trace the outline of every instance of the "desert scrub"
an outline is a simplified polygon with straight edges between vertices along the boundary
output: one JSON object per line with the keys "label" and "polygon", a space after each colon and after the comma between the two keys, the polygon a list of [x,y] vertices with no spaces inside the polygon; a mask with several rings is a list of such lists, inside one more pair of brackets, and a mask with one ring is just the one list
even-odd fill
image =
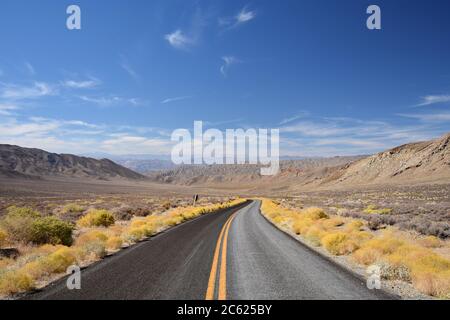
{"label": "desert scrub", "polygon": [[261,208],[263,214],[274,223],[285,226],[279,223],[290,219],[291,225],[290,230],[300,235],[314,245],[321,246],[330,253],[334,255],[347,255],[355,262],[361,265],[368,266],[374,264],[382,265],[382,275],[384,279],[411,282],[416,289],[425,294],[441,298],[450,299],[450,261],[432,250],[431,248],[437,248],[443,245],[442,241],[435,237],[429,237],[414,239],[409,235],[388,227],[383,231],[373,232],[367,231],[363,222],[359,220],[342,221],[334,217],[329,217],[317,209],[303,210],[297,211],[279,206],[270,200],[264,199]]}
{"label": "desert scrub", "polygon": [[40,217],[40,213],[28,207],[19,207],[14,206],[7,208],[5,217],[0,221],[0,227],[8,233],[10,239],[13,241],[30,242],[30,237],[33,223],[36,219]]}
{"label": "desert scrub", "polygon": [[0,274],[0,295],[9,295],[17,293],[25,292],[33,289],[34,285],[33,281],[31,277],[25,273],[21,272],[7,271],[7,272]]}
{"label": "desert scrub", "polygon": [[7,215],[0,221],[0,225],[6,230],[11,240],[27,243],[44,244],[48,243],[53,244],[59,244],[70,245],[72,242],[72,232],[74,228],[70,223],[64,222],[54,217],[43,217],[36,211],[26,208],[11,207],[7,209]]}
{"label": "desert scrub", "polygon": [[7,235],[6,231],[5,231],[1,229],[0,230],[0,248],[2,248],[6,243]]}
{"label": "desert scrub", "polygon": [[370,205],[362,212],[369,214],[390,214],[392,211],[392,209],[388,208],[378,208],[374,205]]}
{"label": "desert scrub", "polygon": [[62,221],[54,217],[45,217],[36,219],[32,224],[30,232],[30,239],[33,243],[38,244],[54,244],[52,245],[60,244],[70,246],[73,241],[72,237],[72,233],[75,227],[70,223]]}
{"label": "desert scrub", "polygon": [[61,213],[64,215],[71,213],[80,213],[84,212],[85,208],[77,204],[73,203],[68,203],[70,204],[67,204],[62,208]]}
{"label": "desert scrub", "polygon": [[108,227],[114,224],[115,220],[113,214],[108,211],[109,210],[104,210],[92,209],[84,216],[77,221],[77,225],[81,227]]}

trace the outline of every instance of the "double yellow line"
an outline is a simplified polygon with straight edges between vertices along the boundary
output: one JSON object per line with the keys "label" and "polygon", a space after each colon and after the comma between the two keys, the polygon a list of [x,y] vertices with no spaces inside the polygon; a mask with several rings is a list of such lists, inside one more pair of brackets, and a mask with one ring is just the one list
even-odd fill
{"label": "double yellow line", "polygon": [[226,288],[227,258],[227,246],[229,230],[232,222],[235,217],[236,213],[235,211],[228,219],[222,228],[218,238],[214,254],[213,261],[210,273],[206,295],[206,300],[213,300],[215,292],[216,279],[218,268],[220,252],[221,252],[220,271],[219,277],[218,300],[226,300],[227,292]]}

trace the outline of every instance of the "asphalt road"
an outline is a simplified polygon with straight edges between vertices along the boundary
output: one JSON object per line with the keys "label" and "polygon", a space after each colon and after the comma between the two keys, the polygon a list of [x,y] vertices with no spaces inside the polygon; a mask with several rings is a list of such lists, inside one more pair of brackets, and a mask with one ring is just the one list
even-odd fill
{"label": "asphalt road", "polygon": [[26,296],[26,299],[81,299],[85,300],[106,299],[280,299],[388,299],[392,297],[380,291],[367,289],[363,281],[308,249],[267,222],[259,213],[260,203],[256,201],[240,207],[206,215],[171,229],[144,242],[138,244],[83,270],[81,276],[81,290],[68,290],[64,278],[39,292]]}

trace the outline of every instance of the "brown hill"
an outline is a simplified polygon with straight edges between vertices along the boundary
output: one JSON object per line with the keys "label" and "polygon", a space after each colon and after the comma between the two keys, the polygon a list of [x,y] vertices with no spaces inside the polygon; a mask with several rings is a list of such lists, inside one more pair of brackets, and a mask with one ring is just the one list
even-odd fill
{"label": "brown hill", "polygon": [[0,177],[38,179],[44,177],[87,178],[101,180],[106,180],[125,179],[138,180],[145,179],[145,177],[131,170],[121,166],[107,159],[99,160],[67,154],[59,154],[51,153],[38,149],[23,148],[18,146],[8,145],[0,145]]}
{"label": "brown hill", "polygon": [[343,184],[348,185],[371,184],[396,183],[435,182],[450,182],[450,133],[438,139],[429,141],[406,144],[371,156],[352,163],[335,171],[331,174],[321,179],[321,184]]}
{"label": "brown hill", "polygon": [[369,185],[383,185],[392,184],[402,185],[430,183],[450,183],[450,133],[439,139],[430,141],[406,144],[368,157],[340,157],[282,161],[280,173],[276,176],[260,177],[259,172],[260,165],[239,165],[183,166],[170,170],[150,174],[151,179],[155,181],[176,184],[205,186],[232,189],[245,189],[251,191],[283,192],[346,187],[355,187]]}

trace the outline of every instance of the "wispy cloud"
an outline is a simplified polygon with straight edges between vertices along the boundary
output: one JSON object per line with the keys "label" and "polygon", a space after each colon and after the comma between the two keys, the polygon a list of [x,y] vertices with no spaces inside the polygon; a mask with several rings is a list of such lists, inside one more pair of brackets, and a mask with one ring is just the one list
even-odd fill
{"label": "wispy cloud", "polygon": [[284,125],[293,122],[302,118],[303,118],[309,114],[307,111],[303,111],[295,115],[284,119],[280,121],[278,125]]}
{"label": "wispy cloud", "polygon": [[434,104],[445,103],[446,103],[450,102],[450,95],[430,95],[422,97],[422,101],[418,104],[415,106],[426,106]]}
{"label": "wispy cloud", "polygon": [[220,18],[219,20],[219,24],[220,26],[224,26],[230,28],[234,28],[246,23],[256,18],[256,11],[249,10],[245,7],[240,11],[233,17]]}
{"label": "wispy cloud", "polygon": [[136,81],[140,80],[140,76],[139,74],[128,61],[128,59],[123,55],[120,56],[121,60],[120,65],[123,70],[131,77]]}
{"label": "wispy cloud", "polygon": [[231,66],[241,62],[240,60],[233,56],[224,56],[223,58],[222,56],[223,63],[221,67],[220,66],[220,71],[224,77],[226,77]]}
{"label": "wispy cloud", "polygon": [[450,122],[450,112],[439,112],[437,113],[417,114],[397,114],[400,116],[408,118],[416,119],[422,122]]}
{"label": "wispy cloud", "polygon": [[82,95],[84,96],[79,96],[80,99],[86,102],[95,104],[102,107],[107,107],[116,105],[121,104],[130,104],[134,106],[137,106],[142,104],[142,102],[137,98],[125,98],[117,96],[88,96]]}
{"label": "wispy cloud", "polygon": [[392,122],[372,120],[365,120],[342,117],[332,117],[324,118],[306,117],[288,122],[280,127],[282,150],[283,155],[308,156],[325,156],[371,154],[406,143],[432,139],[446,132],[446,128],[430,121],[437,119],[442,120],[450,118],[450,115],[441,114],[432,116],[422,117],[418,120],[428,120],[412,124],[401,124]]}
{"label": "wispy cloud", "polygon": [[[126,127],[120,127],[105,125],[98,125],[79,120],[65,120],[51,119],[39,117],[32,117],[27,119],[19,120],[11,118],[5,120],[0,117],[0,143],[12,144],[27,147],[38,148],[53,152],[57,152],[77,154],[82,154],[100,152],[108,153],[117,155],[126,154],[169,154],[173,143],[169,137],[157,135],[149,136],[144,134],[143,128]],[[150,133],[150,129],[144,132]]]}
{"label": "wispy cloud", "polygon": [[165,35],[164,38],[168,41],[171,46],[177,49],[186,49],[195,44],[195,39],[186,35],[179,29],[171,33]]}
{"label": "wispy cloud", "polygon": [[88,89],[96,87],[100,85],[101,81],[95,78],[90,78],[87,80],[78,81],[76,80],[66,80],[62,83],[64,87],[75,89]]}
{"label": "wispy cloud", "polygon": [[180,96],[178,97],[168,98],[163,100],[163,101],[160,102],[163,104],[171,103],[173,102],[180,101],[188,99],[190,99],[193,97],[191,96]]}
{"label": "wispy cloud", "polygon": [[12,112],[19,109],[19,107],[17,105],[11,104],[0,103],[0,115],[11,115],[14,113]]}
{"label": "wispy cloud", "polygon": [[46,96],[50,96],[56,94],[56,89],[48,83],[42,82],[35,82],[30,86],[22,86],[11,84],[0,84],[1,87],[0,92],[0,97],[6,99],[17,100],[28,99],[32,99]]}
{"label": "wispy cloud", "polygon": [[24,65],[26,70],[29,74],[33,76],[34,75],[36,75],[36,71],[34,67],[30,62],[26,61],[25,63],[24,61]]}

